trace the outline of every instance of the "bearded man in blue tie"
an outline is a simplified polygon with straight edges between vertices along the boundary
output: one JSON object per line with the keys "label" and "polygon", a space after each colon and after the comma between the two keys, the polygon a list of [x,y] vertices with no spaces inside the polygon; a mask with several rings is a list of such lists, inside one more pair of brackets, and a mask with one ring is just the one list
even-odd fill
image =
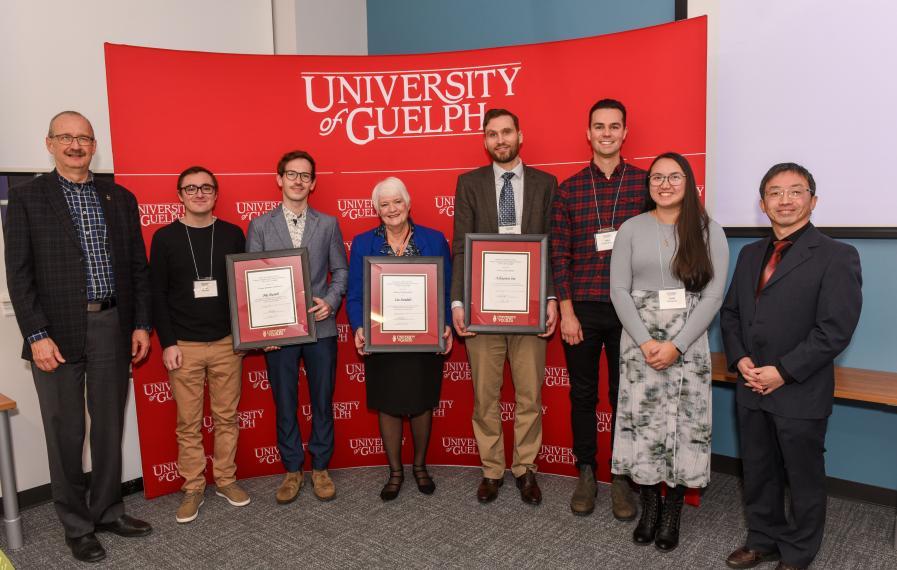
{"label": "bearded man in blue tie", "polygon": [[509,360],[515,392],[514,454],[511,469],[524,502],[536,505],[541,502],[541,492],[535,478],[536,469],[535,460],[541,448],[542,428],[541,391],[544,379],[546,344],[557,323],[557,302],[553,296],[553,282],[549,271],[545,334],[540,335],[514,334],[474,334],[465,327],[464,291],[465,235],[470,233],[547,234],[551,200],[558,182],[553,175],[524,165],[519,156],[522,134],[517,116],[504,109],[490,109],[484,115],[484,145],[493,163],[458,176],[456,191],[453,242],[452,318],[456,333],[466,339],[466,348],[471,368],[474,392],[473,429],[482,463],[483,477],[477,491],[477,498],[482,504],[494,501],[503,482],[506,467],[499,400],[505,360]]}

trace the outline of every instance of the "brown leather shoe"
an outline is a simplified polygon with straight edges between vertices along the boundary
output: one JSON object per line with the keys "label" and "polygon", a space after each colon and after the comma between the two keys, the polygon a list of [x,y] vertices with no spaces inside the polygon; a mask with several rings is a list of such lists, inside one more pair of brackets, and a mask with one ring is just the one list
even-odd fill
{"label": "brown leather shoe", "polygon": [[534,505],[540,504],[542,499],[541,491],[536,480],[535,472],[529,469],[524,474],[516,478],[516,482],[517,486],[520,491],[521,499],[526,503]]}
{"label": "brown leather shoe", "polygon": [[276,500],[278,504],[287,504],[292,502],[296,499],[301,488],[304,482],[304,474],[301,470],[296,472],[287,472],[281,485],[276,492]]}
{"label": "brown leather shoe", "polygon": [[745,569],[752,568],[761,563],[779,560],[780,556],[778,552],[762,552],[751,550],[745,546],[736,550],[729,555],[726,560],[727,566],[734,569]]}
{"label": "brown leather shoe", "polygon": [[801,567],[793,565],[788,564],[783,562],[778,562],[780,563],[776,566],[776,570],[805,570],[805,567]]}
{"label": "brown leather shoe", "polygon": [[484,477],[481,482],[477,490],[477,498],[480,503],[488,503],[493,501],[497,498],[499,489],[503,484],[503,479],[493,479]]}
{"label": "brown leather shoe", "polygon": [[313,491],[316,498],[321,501],[329,501],[334,499],[336,495],[335,485],[332,480],[326,468],[322,470],[313,470],[312,475]]}

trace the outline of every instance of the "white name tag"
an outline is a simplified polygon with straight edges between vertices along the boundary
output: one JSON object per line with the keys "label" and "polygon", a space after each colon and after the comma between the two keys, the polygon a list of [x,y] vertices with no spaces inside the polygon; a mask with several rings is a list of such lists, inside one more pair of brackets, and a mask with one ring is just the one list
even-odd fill
{"label": "white name tag", "polygon": [[521,234],[521,226],[519,225],[499,226],[499,234]]}
{"label": "white name tag", "polygon": [[676,309],[686,309],[686,297],[684,288],[678,288],[676,289],[665,289],[659,291],[659,306],[661,310]]}
{"label": "white name tag", "polygon": [[595,246],[595,250],[599,252],[612,250],[617,233],[615,230],[602,230],[594,234]]}
{"label": "white name tag", "polygon": [[208,280],[194,280],[193,284],[194,298],[201,298],[218,297],[217,280],[210,279]]}

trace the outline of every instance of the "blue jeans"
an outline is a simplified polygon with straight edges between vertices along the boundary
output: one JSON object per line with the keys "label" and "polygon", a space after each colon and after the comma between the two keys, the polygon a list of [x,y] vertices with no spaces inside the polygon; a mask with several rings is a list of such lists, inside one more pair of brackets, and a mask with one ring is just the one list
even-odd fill
{"label": "blue jeans", "polygon": [[297,418],[298,408],[299,362],[303,359],[307,374],[312,411],[312,431],[309,441],[308,448],[312,456],[314,469],[326,469],[334,449],[334,438],[332,400],[335,383],[337,340],[335,336],[320,339],[314,343],[299,345],[285,346],[278,350],[265,353],[269,378],[276,409],[277,441],[283,465],[287,471],[293,472],[301,470],[304,458],[301,435]]}

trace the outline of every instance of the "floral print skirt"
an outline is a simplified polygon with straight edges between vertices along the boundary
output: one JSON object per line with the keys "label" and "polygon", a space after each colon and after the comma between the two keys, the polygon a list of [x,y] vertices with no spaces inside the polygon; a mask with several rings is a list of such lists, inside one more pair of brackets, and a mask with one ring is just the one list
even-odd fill
{"label": "floral print skirt", "polygon": [[[706,330],[674,364],[660,372],[647,365],[640,348],[624,329],[621,337],[620,356],[620,381],[612,465],[612,473],[627,475],[638,484],[651,485],[662,482],[694,488],[704,487],[709,483],[711,443],[711,360]],[[687,293],[686,309],[660,310],[658,291],[635,290],[631,294],[641,318],[653,339],[660,341],[673,339],[684,325],[689,314],[700,298],[699,294]]]}

